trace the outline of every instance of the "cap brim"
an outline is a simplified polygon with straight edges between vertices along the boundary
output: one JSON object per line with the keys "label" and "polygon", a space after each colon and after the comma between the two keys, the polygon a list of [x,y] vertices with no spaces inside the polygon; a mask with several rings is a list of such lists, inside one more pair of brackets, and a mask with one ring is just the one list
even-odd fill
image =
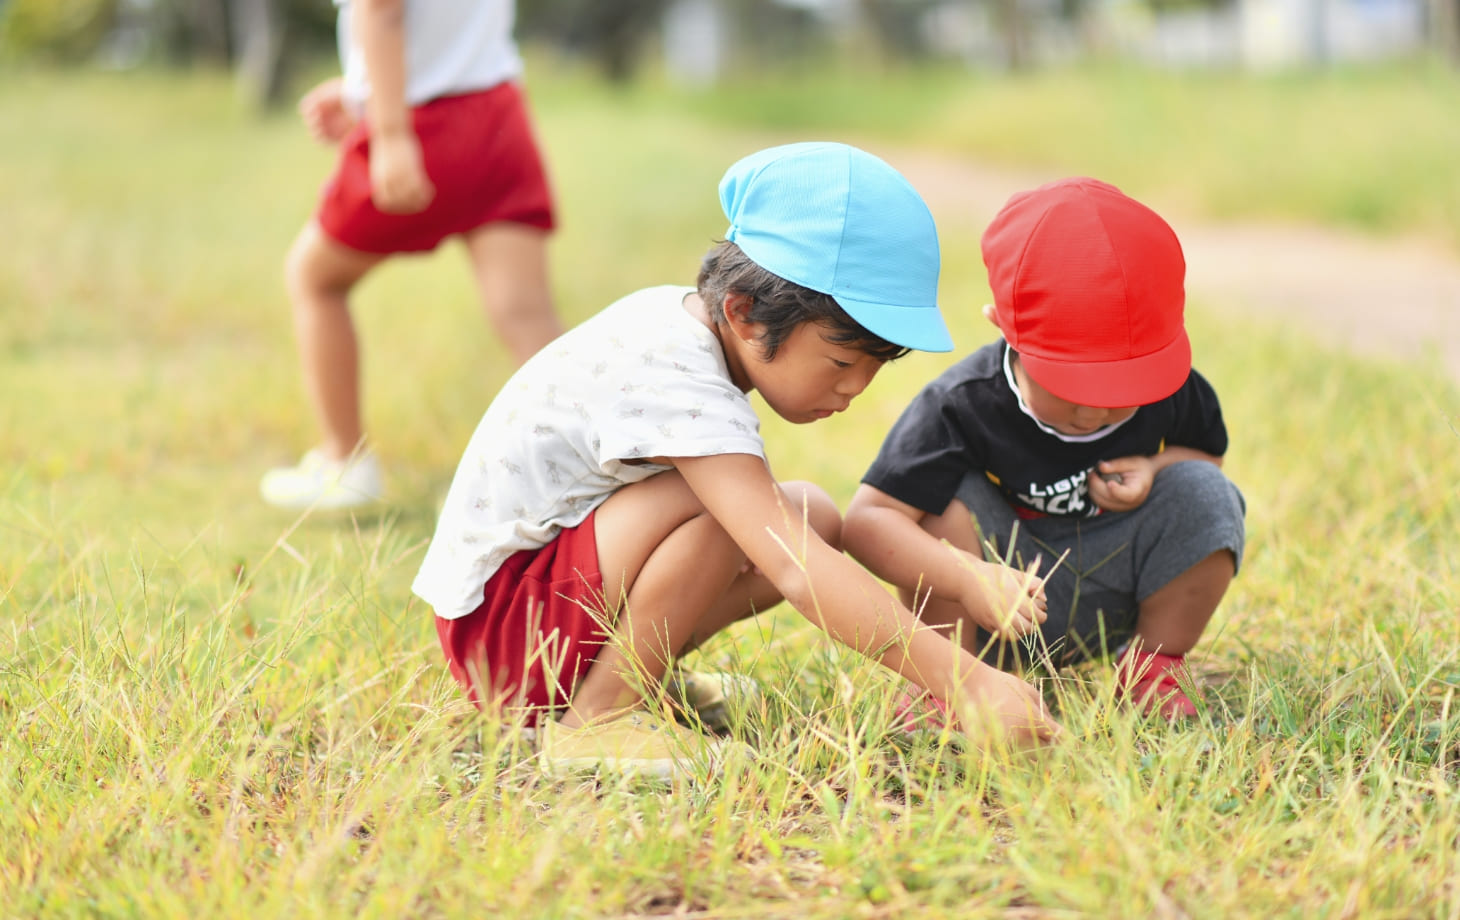
{"label": "cap brim", "polygon": [[950,352],[953,348],[953,341],[940,312],[936,306],[920,307],[892,306],[859,301],[832,295],[837,302],[855,321],[874,334],[898,346],[926,352]]}
{"label": "cap brim", "polygon": [[1160,350],[1143,356],[1115,361],[1082,363],[1050,360],[1020,350],[1018,359],[1028,374],[1038,385],[1061,399],[1080,405],[1101,408],[1128,408],[1155,403],[1175,393],[1185,382],[1191,372],[1191,350],[1188,335],[1183,329],[1173,341]]}

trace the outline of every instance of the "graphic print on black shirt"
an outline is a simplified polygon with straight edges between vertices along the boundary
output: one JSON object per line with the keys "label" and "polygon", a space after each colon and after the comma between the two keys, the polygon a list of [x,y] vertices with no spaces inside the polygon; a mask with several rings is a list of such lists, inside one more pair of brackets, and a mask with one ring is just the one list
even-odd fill
{"label": "graphic print on black shirt", "polygon": [[1002,368],[1006,346],[1002,339],[979,349],[944,371],[914,398],[890,431],[863,481],[896,499],[933,515],[945,511],[965,474],[980,471],[990,478],[1015,508],[1062,517],[1088,517],[1100,512],[1089,496],[1087,476],[1099,461],[1134,455],[1153,456],[1166,446],[1185,446],[1221,457],[1229,442],[1216,392],[1194,368],[1179,391],[1164,400],[1139,408],[1131,418],[1100,438],[1083,442],[1069,442],[1047,432],[1021,410]]}

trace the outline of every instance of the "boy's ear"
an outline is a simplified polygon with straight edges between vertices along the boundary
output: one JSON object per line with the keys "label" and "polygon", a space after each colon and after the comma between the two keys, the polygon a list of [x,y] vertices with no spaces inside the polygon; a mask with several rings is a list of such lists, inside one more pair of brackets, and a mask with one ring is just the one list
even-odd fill
{"label": "boy's ear", "polygon": [[982,305],[982,313],[985,319],[991,323],[996,327],[999,327],[997,308],[995,304],[990,303]]}
{"label": "boy's ear", "polygon": [[736,292],[728,292],[724,298],[723,311],[727,323],[736,336],[745,340],[752,341],[758,338],[758,330],[753,328],[756,324],[751,321],[750,317],[754,302],[753,298],[747,294]]}

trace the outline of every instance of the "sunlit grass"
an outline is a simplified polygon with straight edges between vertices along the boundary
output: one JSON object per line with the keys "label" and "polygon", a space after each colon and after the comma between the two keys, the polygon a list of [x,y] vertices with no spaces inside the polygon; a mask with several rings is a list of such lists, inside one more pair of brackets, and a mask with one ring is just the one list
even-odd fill
{"label": "sunlit grass", "polygon": [[[509,368],[480,315],[459,250],[387,267],[359,298],[370,425],[391,472],[391,509],[359,520],[278,515],[256,501],[258,473],[308,444],[278,266],[330,160],[287,118],[248,115],[219,78],[39,75],[0,80],[5,217],[0,229],[0,689],[0,915],[22,917],[500,916],[633,917],[1453,916],[1460,906],[1456,785],[1460,628],[1460,397],[1435,367],[1366,363],[1316,348],[1281,323],[1235,322],[1219,303],[1192,305],[1196,362],[1221,391],[1234,445],[1226,467],[1248,497],[1248,561],[1193,661],[1209,682],[1204,720],[1183,730],[1145,724],[1113,702],[1108,668],[1082,667],[1047,688],[1075,743],[1040,760],[1014,761],[893,734],[891,676],[823,640],[801,617],[780,608],[711,642],[698,662],[756,676],[767,692],[736,730],[766,756],[758,765],[694,787],[541,779],[520,736],[475,717],[442,668],[429,612],[408,590],[464,440]],[[562,312],[574,321],[640,284],[691,281],[700,255],[723,229],[713,186],[728,161],[780,135],[773,125],[727,126],[565,81],[536,92],[564,224],[552,254]],[[851,413],[808,428],[765,422],[776,474],[819,481],[844,503],[908,396],[954,356],[918,355],[887,368]],[[968,230],[945,234],[944,302],[961,346],[988,338],[975,307],[988,297]],[[1024,86],[985,85],[983,108],[1004,113],[1014,138]],[[1336,105],[1293,81],[1276,98],[1311,102],[1311,119]],[[1082,128],[1092,148],[1123,149],[1091,120]],[[1354,85],[1355,99],[1389,99],[1383,81]],[[909,129],[908,142],[950,130],[946,122]],[[1043,135],[1026,129],[1023,155],[1035,157]]]}

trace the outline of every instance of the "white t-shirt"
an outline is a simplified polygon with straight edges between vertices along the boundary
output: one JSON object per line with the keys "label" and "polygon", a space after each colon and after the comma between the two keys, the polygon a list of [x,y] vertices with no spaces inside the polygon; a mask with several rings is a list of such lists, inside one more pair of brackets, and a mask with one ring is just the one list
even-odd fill
{"label": "white t-shirt", "polygon": [[439,616],[454,620],[479,606],[485,581],[516,551],[546,546],[562,529],[576,526],[616,490],[670,468],[659,464],[623,462],[646,457],[695,457],[737,453],[766,457],[757,419],[747,395],[731,381],[720,344],[710,329],[684,309],[683,300],[695,289],[679,285],[644,289],[623,298],[545,347],[511,377],[481,419],[460,463],[413,589]]}
{"label": "white t-shirt", "polygon": [[[405,102],[412,107],[438,97],[486,89],[521,75],[522,63],[513,35],[516,4],[511,0],[404,0],[405,70],[406,75]],[[344,77],[344,99],[357,112],[361,111],[370,92],[363,56],[350,31],[351,0],[334,0],[337,10],[337,44]]]}

